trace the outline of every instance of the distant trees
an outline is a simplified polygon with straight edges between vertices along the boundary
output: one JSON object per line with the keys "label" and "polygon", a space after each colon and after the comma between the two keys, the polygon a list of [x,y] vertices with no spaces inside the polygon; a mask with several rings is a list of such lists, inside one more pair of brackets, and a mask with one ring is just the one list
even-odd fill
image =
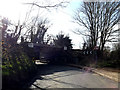
{"label": "distant trees", "polygon": [[[6,38],[7,37],[9,37],[10,40],[6,40],[9,41],[13,44],[13,43],[16,44],[17,44],[18,40],[22,39],[20,40],[23,42],[32,42],[37,43],[35,42],[40,43],[44,43],[43,39],[45,34],[47,31],[49,27],[50,26],[47,26],[49,22],[49,21],[46,17],[44,20],[44,18],[40,16],[39,12],[40,10],[39,8],[48,10],[49,8],[49,10],[52,9],[56,9],[60,7],[64,7],[67,6],[68,2],[66,1],[59,1],[56,3],[53,2],[52,5],[49,1],[49,3],[45,1],[41,1],[38,3],[39,2],[28,3],[24,3],[27,4],[31,5],[31,8],[30,9],[26,14],[25,20],[22,22],[20,22],[20,19],[17,24],[14,24],[8,20],[4,18],[3,20],[2,18],[2,22],[4,22],[3,29],[6,29],[6,32],[5,30],[1,30],[4,32],[2,33],[6,33],[7,30]],[[34,6],[37,6],[38,12],[37,11],[36,16],[31,16],[32,11],[34,8]],[[8,27],[13,27],[9,29]],[[5,34],[1,34],[3,35]]]}
{"label": "distant trees", "polygon": [[120,39],[119,41],[120,37],[118,40],[118,43],[113,44],[113,48],[114,48],[111,53],[111,58],[117,60],[119,60],[120,63]]}
{"label": "distant trees", "polygon": [[57,35],[56,34],[56,39],[54,39],[54,42],[55,46],[65,48],[63,47],[67,47],[67,51],[68,50],[72,49],[72,45],[71,40],[69,37],[70,36],[65,36],[65,35],[61,33]]}
{"label": "distant trees", "polygon": [[[23,37],[22,36],[22,41],[25,41],[35,43],[45,44],[48,43],[48,42],[50,38],[49,36],[47,42],[44,42],[44,37],[46,33],[50,26],[49,23],[50,25],[50,20],[49,22],[48,18],[44,17],[46,18],[40,16],[40,10],[44,9],[47,10],[56,9],[64,7],[66,7],[68,3],[67,1],[56,1],[51,3],[51,1],[47,2],[43,0],[42,2],[42,0],[39,2],[31,2],[25,3],[23,4],[30,5],[31,5],[31,9],[30,10],[26,15],[26,16],[25,20],[23,24],[25,24],[25,29],[27,29],[27,30]],[[32,18],[30,17],[33,9],[36,8],[37,6],[38,13],[37,11],[36,16],[32,17]]]}
{"label": "distant trees", "polygon": [[31,23],[31,25],[27,25],[27,30],[25,34],[24,35],[24,40],[27,41],[34,43],[44,44],[44,38],[46,32],[47,32],[49,25],[48,27],[49,21],[48,19],[42,19],[37,17],[33,19]]}
{"label": "distant trees", "polygon": [[[3,26],[2,31],[2,39],[5,40],[3,41],[12,45],[16,45],[18,40],[20,39],[22,30],[23,29],[23,25],[21,25],[20,26],[19,21],[17,25],[11,24],[13,23],[9,22],[11,21],[5,18],[3,18],[2,21],[2,28]],[[11,29],[11,27],[12,27],[12,28]]]}
{"label": "distant trees", "polygon": [[[2,18],[2,28],[3,26],[2,31],[2,39],[8,43],[12,45],[15,45],[19,42],[17,41],[21,39],[22,44],[24,42],[40,43],[42,43],[43,45],[44,41],[44,36],[47,31],[49,26],[48,25],[49,22],[48,19],[44,19],[38,18],[36,17],[36,18],[32,20],[33,21],[29,23],[31,24],[25,25],[25,26],[21,24],[20,25],[19,21],[17,25],[12,24],[9,20],[4,18],[3,20]],[[23,34],[23,30],[27,31]],[[35,19],[37,18],[37,20]]]}
{"label": "distant trees", "polygon": [[[44,42],[44,37],[46,33],[50,26],[49,23],[50,25],[50,20],[49,22],[48,18],[44,17],[41,17],[40,12],[40,10],[45,9],[45,10],[49,10],[50,11],[52,9],[57,9],[61,7],[62,9],[62,7],[66,7],[68,3],[67,1],[62,1],[52,2],[51,4],[51,1],[47,2],[43,0],[44,1],[36,2],[35,1],[33,2],[23,3],[27,5],[31,5],[31,6],[30,10],[26,13],[26,16],[24,22],[23,21],[24,26],[24,30],[26,30],[26,31],[22,37],[21,40],[27,42],[37,43],[44,44],[48,43],[49,40],[46,41],[48,42]],[[37,8],[38,12],[36,12],[36,16],[32,16],[31,18],[32,10],[33,12],[35,8],[36,10]],[[50,40],[50,37],[49,38]]]}
{"label": "distant trees", "polygon": [[91,39],[89,38],[85,38],[87,39],[83,38],[84,41],[82,49],[85,50],[85,49],[89,50],[87,49],[92,50],[93,50],[92,44],[91,43]]}
{"label": "distant trees", "polygon": [[120,30],[120,28],[116,29],[114,29],[114,28],[120,19],[120,15],[119,14],[120,10],[119,6],[120,8],[120,2],[83,2],[83,4],[81,8],[78,8],[76,12],[75,11],[74,22],[77,23],[79,25],[84,27],[85,29],[86,30],[81,30],[79,29],[75,31],[74,32],[78,34],[82,34],[84,36],[88,37],[88,38],[91,43],[89,43],[92,48],[93,48],[98,45],[100,50],[103,51],[103,50],[105,46],[106,42],[111,42],[115,41],[116,37],[116,34],[114,34]]}

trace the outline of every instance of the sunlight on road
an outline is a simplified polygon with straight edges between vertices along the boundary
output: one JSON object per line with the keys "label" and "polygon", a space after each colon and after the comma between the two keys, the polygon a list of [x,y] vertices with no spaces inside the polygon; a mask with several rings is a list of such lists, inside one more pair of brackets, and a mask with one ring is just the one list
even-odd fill
{"label": "sunlight on road", "polygon": [[118,83],[116,82],[101,76],[91,72],[81,70],[81,69],[65,66],[48,66],[50,67],[45,67],[43,71],[42,70],[42,75],[37,76],[33,83],[30,87],[31,89],[38,88],[46,89],[47,88],[118,88]]}
{"label": "sunlight on road", "polygon": [[35,60],[35,64],[39,65],[42,64],[48,64],[46,62],[42,62],[39,60]]}

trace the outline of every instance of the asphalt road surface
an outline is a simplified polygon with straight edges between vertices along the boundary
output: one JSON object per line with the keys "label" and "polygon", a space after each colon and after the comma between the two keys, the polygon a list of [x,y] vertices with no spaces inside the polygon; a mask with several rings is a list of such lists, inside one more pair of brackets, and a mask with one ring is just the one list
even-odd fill
{"label": "asphalt road surface", "polygon": [[84,71],[78,68],[76,68],[68,66],[64,66],[50,65],[42,65],[44,66],[40,67],[40,70],[36,76],[29,84],[29,88],[34,89],[39,89],[56,88],[118,88],[118,82],[113,81],[109,79],[96,74],[88,71]]}

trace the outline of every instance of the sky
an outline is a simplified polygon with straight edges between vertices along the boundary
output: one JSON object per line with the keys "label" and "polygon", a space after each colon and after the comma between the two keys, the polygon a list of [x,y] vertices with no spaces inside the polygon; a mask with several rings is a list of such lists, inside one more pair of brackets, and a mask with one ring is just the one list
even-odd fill
{"label": "sky", "polygon": [[[82,40],[82,36],[78,35],[72,32],[74,31],[77,26],[78,25],[72,22],[73,18],[72,18],[74,14],[74,12],[79,6],[81,2],[80,0],[70,0],[70,3],[66,6],[68,7],[62,8],[60,8],[56,10],[57,9],[51,9],[48,11],[44,9],[40,9],[40,13],[41,17],[44,17],[49,19],[51,24],[52,24],[50,28],[48,29],[47,33],[50,34],[56,35],[62,31],[65,35],[69,35],[72,40],[73,47],[74,49],[78,49],[81,45],[83,41]],[[23,4],[26,3],[35,1],[33,0],[1,0],[0,3],[0,16],[6,17],[11,20],[13,21],[11,22],[17,23],[19,19],[21,22],[25,20],[25,16],[28,11],[30,10],[31,6],[32,5]],[[43,0],[43,2],[38,2],[42,0],[34,0],[37,2],[41,4],[46,3],[46,2],[49,3],[53,4],[53,2],[57,3],[56,0]],[[38,12],[38,8],[37,7],[32,11],[31,16],[33,15],[34,16]],[[61,0],[57,0],[59,1]]]}
{"label": "sky", "polygon": [[[79,7],[82,2],[82,0],[67,0],[71,2],[67,5],[67,7],[65,8],[60,8],[56,10],[57,9],[52,9],[46,10],[48,9],[43,9],[36,7],[34,7],[31,14],[29,15],[34,16],[36,16],[38,12],[39,9],[39,13],[40,17],[44,18],[48,18],[48,21],[49,19],[51,25],[47,32],[47,34],[51,34],[55,36],[56,35],[62,31],[65,35],[69,35],[70,39],[72,39],[73,48],[76,49],[82,48],[83,42],[83,37],[82,35],[78,35],[72,32],[76,29],[76,28],[79,28],[77,27],[82,28],[77,25],[78,24],[71,22],[73,21],[74,11]],[[40,5],[45,5],[59,3],[56,1],[62,1],[60,0],[1,0],[0,3],[0,16],[6,17],[14,23],[18,23],[18,20],[20,20],[20,24],[21,22],[22,24],[25,19],[26,14],[30,11],[31,5],[26,4],[24,3],[36,2]],[[105,44],[109,46],[113,44],[110,43]]]}
{"label": "sky", "polygon": [[78,25],[72,22],[73,21],[73,17],[75,9],[77,9],[78,5],[79,7],[80,1],[76,0],[71,0],[70,4],[66,7],[68,8],[61,9],[56,12],[52,13],[54,12],[51,13],[50,18],[52,22],[54,22],[53,28],[52,26],[48,32],[49,33],[54,34],[52,33],[57,34],[61,31],[67,35],[69,35],[72,40],[73,46],[73,48],[77,48],[76,49],[80,47],[80,43],[81,45],[83,41],[82,40],[82,36],[78,35],[72,32],[76,29],[77,26]]}

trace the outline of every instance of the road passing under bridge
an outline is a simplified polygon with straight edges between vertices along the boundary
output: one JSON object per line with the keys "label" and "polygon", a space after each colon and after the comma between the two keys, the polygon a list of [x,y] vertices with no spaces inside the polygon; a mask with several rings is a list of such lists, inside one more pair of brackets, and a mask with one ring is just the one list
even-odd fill
{"label": "road passing under bridge", "polygon": [[42,65],[44,66],[40,67],[40,70],[37,75],[29,84],[29,88],[34,89],[39,89],[56,88],[118,88],[118,82],[113,81],[107,78],[101,76],[94,73],[82,70],[81,69],[68,66],[46,65]]}

